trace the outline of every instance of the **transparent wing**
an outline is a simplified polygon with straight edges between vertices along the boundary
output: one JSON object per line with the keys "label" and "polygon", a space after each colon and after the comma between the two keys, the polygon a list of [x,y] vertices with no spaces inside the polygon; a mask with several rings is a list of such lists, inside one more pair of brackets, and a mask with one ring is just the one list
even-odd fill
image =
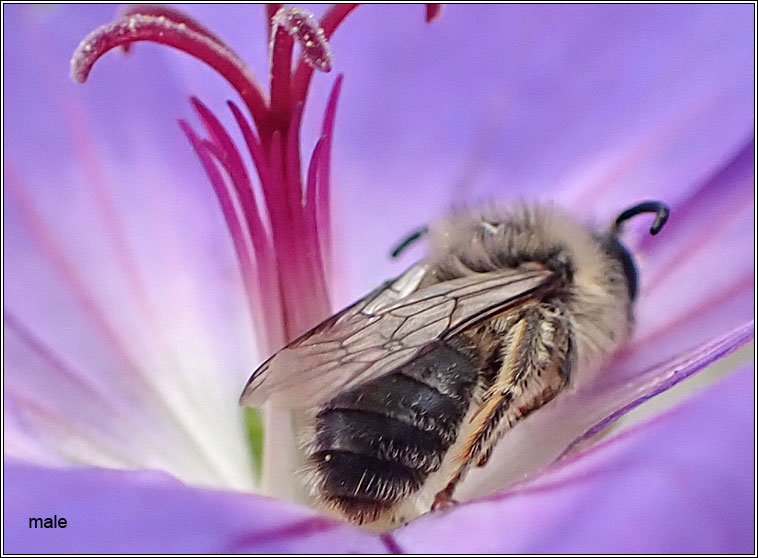
{"label": "transparent wing", "polygon": [[277,353],[254,372],[242,394],[241,405],[259,406],[268,401],[277,406],[296,408],[312,407],[330,399],[340,392],[391,372],[409,361],[429,343],[453,335],[487,318],[530,299],[536,291],[548,288],[552,283],[553,273],[541,267],[532,265],[509,270],[481,273],[417,289],[427,269],[419,263],[394,281],[386,284],[342,312],[330,318]]}

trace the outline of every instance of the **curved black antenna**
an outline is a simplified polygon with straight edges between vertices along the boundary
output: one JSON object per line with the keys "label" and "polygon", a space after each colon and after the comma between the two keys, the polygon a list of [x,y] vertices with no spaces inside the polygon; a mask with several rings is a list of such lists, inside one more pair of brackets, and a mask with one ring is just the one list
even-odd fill
{"label": "curved black antenna", "polygon": [[611,234],[616,235],[620,232],[622,223],[637,215],[644,213],[655,213],[656,216],[650,228],[650,234],[654,235],[658,234],[667,221],[670,213],[668,206],[662,202],[658,201],[646,201],[628,208],[619,215],[614,222],[611,228]]}
{"label": "curved black antenna", "polygon": [[392,259],[398,258],[407,248],[418,240],[428,232],[428,226],[422,226],[406,236],[403,240],[401,240],[391,252],[390,255]]}

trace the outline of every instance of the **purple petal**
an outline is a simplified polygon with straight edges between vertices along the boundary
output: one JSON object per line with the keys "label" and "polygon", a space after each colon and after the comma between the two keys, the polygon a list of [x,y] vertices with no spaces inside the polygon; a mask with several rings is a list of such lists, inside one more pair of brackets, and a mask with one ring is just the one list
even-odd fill
{"label": "purple petal", "polygon": [[[622,381],[611,374],[599,375],[596,381],[581,383],[563,393],[552,402],[524,419],[498,443],[487,466],[471,471],[456,495],[463,501],[484,496],[500,489],[510,486],[528,476],[536,475],[563,456],[586,438],[590,438],[618,418],[653,396],[671,387],[748,342],[754,337],[754,326],[752,321],[722,337],[662,362],[652,368],[637,371],[637,376]],[[540,440],[540,444],[534,444],[533,440]]]}
{"label": "purple petal", "polygon": [[549,471],[534,482],[479,502],[463,505],[449,512],[426,516],[394,532],[397,543],[407,553],[684,553],[751,553],[754,546],[754,404],[752,396],[755,390],[752,363],[725,381],[667,413],[622,434]]}
{"label": "purple petal", "polygon": [[[670,243],[663,235],[641,251],[643,291],[638,306],[638,337],[609,373],[607,388],[650,368],[663,380],[671,369],[654,367],[745,322],[752,307],[753,201],[748,191],[752,178],[752,13],[747,6],[457,6],[428,28],[421,21],[421,8],[361,7],[334,37],[335,68],[347,75],[334,142],[334,213],[336,217],[337,305],[351,301],[406,264],[389,265],[384,255],[397,237],[443,211],[453,198],[471,202],[481,194],[555,196],[601,219],[641,196],[661,197],[675,206]],[[51,425],[64,420],[79,448],[126,451],[144,466],[167,469],[190,481],[241,484],[248,472],[235,398],[257,354],[231,245],[212,192],[174,119],[190,114],[185,91],[195,92],[229,125],[232,121],[222,102],[233,94],[214,73],[178,54],[139,44],[126,59],[113,52],[98,65],[98,77],[82,89],[67,81],[68,58],[81,37],[113,16],[113,7],[7,7],[5,97],[13,108],[4,121],[7,177],[6,263],[14,271],[7,276],[6,334],[16,354],[5,378],[14,454],[54,463],[60,455],[40,455],[57,434]],[[189,10],[245,58],[258,76],[265,76],[265,27],[239,23],[264,21],[259,9],[192,6]],[[315,79],[309,106],[324,106],[332,81]],[[304,121],[314,139],[321,133],[318,110]],[[381,225],[365,226],[365,208],[380,216]],[[98,463],[130,465],[112,455],[100,457]],[[88,419],[103,416],[101,432]],[[224,450],[207,453],[219,440]],[[124,411],[102,412],[102,404]],[[99,403],[88,394],[106,394]]]}
{"label": "purple petal", "polygon": [[[670,239],[667,229],[651,241],[644,240],[640,247],[642,290],[636,307],[637,323],[636,334],[625,348],[593,376],[575,375],[572,389],[527,419],[497,445],[489,466],[472,472],[458,495],[463,500],[488,494],[545,467],[563,455],[568,448],[591,436],[639,404],[701,370],[710,363],[749,341],[754,335],[752,257],[745,257],[745,251],[752,253],[753,204],[745,201],[752,198],[753,180],[752,141],[738,156],[710,178],[686,200],[672,210]],[[647,279],[670,272],[670,279]],[[536,447],[531,444],[533,438],[543,439],[543,443]],[[740,209],[734,212],[735,201]]]}
{"label": "purple petal", "polygon": [[[663,199],[674,205],[736,154],[752,135],[752,13],[748,6],[646,6],[596,5],[451,6],[438,21],[426,27],[417,22],[418,8],[360,7],[332,41],[336,70],[346,74],[344,97],[335,142],[335,256],[346,265],[342,303],[350,301],[373,286],[374,278],[393,275],[383,255],[402,235],[446,211],[452,203],[470,205],[481,199],[554,198],[604,223],[620,209],[643,198]],[[359,207],[368,207],[382,215],[382,227],[365,227]],[[377,255],[358,260],[347,256],[366,250]],[[395,264],[394,273],[401,271],[406,261]],[[364,33],[368,25],[382,33]]]}
{"label": "purple petal", "polygon": [[[325,552],[344,553],[380,553],[388,550],[378,537],[347,524],[327,519],[310,510],[256,495],[199,489],[187,486],[167,475],[151,471],[125,472],[100,469],[48,469],[13,460],[5,462],[4,551],[10,553],[281,553]],[[64,529],[29,529],[29,517],[50,517],[66,517],[67,525]]]}
{"label": "purple petal", "polygon": [[753,191],[754,145],[752,141],[746,144],[736,157],[715,173],[681,203],[673,207],[670,221],[659,237],[644,236],[638,250],[639,271],[642,282],[641,292],[636,307],[636,332],[629,344],[618,357],[614,365],[615,381],[635,375],[654,364],[741,325],[753,317],[753,248],[752,243],[754,214]]}
{"label": "purple petal", "polygon": [[[57,427],[43,433],[53,453],[63,450],[77,462],[99,454],[90,464],[151,467],[170,470],[185,480],[242,487],[251,485],[250,462],[236,400],[255,355],[253,334],[235,259],[217,205],[196,158],[176,123],[179,106],[191,110],[185,91],[167,62],[135,48],[126,60],[116,54],[98,70],[99,78],[83,89],[70,82],[63,69],[80,36],[112,17],[114,9],[15,6],[6,12],[4,41],[9,55],[5,95],[13,109],[5,120],[5,201],[7,212],[4,246],[9,272],[5,278],[5,340],[11,347],[12,359],[5,362],[6,396],[17,402],[12,435],[20,452],[34,428],[55,425],[72,433],[71,437],[56,436]],[[132,59],[144,70],[140,79],[126,78],[123,67]],[[119,446],[128,459],[115,456],[112,447]]]}

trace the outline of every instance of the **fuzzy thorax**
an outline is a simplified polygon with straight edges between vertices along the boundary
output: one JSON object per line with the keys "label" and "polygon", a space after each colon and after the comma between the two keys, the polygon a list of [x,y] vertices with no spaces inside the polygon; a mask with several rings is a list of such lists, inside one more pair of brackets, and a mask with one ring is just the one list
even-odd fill
{"label": "fuzzy thorax", "polygon": [[633,320],[632,309],[627,282],[621,262],[604,248],[602,241],[605,232],[595,230],[553,204],[523,204],[511,207],[494,204],[474,211],[468,210],[454,213],[430,225],[428,239],[429,247],[430,281],[443,281],[477,272],[483,272],[535,263],[552,270],[560,276],[562,287],[555,295],[565,306],[572,321],[579,367],[585,374],[629,337]]}

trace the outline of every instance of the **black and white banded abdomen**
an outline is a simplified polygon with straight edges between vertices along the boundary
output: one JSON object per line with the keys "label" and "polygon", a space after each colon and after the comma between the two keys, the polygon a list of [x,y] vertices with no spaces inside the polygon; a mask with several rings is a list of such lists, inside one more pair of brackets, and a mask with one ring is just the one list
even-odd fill
{"label": "black and white banded abdomen", "polygon": [[309,459],[316,476],[318,495],[328,505],[338,508],[351,520],[361,523],[373,520],[405,497],[419,490],[430,473],[438,470],[448,449],[455,442],[461,422],[469,407],[478,379],[478,371],[474,356],[464,349],[455,348],[448,342],[438,341],[425,350],[422,355],[391,373],[340,394],[326,404],[316,417],[316,429]]}

